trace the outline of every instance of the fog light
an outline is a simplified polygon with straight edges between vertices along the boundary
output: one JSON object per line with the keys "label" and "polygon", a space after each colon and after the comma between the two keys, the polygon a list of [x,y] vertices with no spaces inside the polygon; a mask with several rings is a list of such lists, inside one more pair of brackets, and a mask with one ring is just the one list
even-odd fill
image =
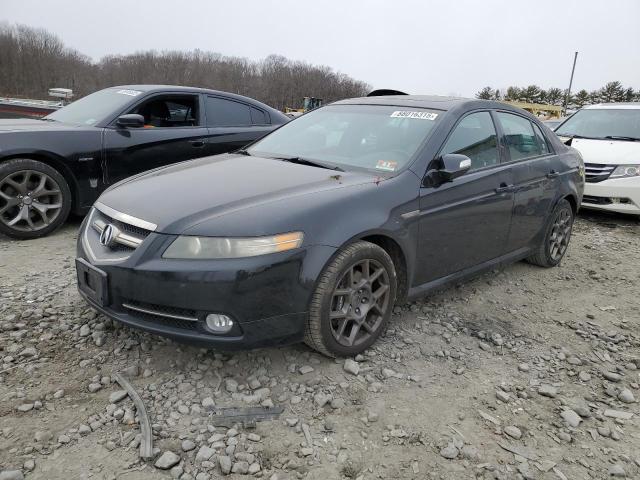
{"label": "fog light", "polygon": [[233,326],[233,322],[231,318],[225,315],[221,314],[208,314],[206,317],[206,324],[209,330],[216,333],[226,333],[231,330]]}

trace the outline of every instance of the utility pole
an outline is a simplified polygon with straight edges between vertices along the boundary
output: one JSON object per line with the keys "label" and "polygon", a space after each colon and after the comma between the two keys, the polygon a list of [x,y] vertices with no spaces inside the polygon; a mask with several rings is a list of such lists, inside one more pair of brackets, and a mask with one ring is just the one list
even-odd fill
{"label": "utility pole", "polygon": [[565,96],[563,112],[565,116],[566,114],[568,103],[570,96],[572,85],[575,69],[578,54],[577,50],[574,55],[573,66],[571,72],[570,81],[568,89],[566,92]]}

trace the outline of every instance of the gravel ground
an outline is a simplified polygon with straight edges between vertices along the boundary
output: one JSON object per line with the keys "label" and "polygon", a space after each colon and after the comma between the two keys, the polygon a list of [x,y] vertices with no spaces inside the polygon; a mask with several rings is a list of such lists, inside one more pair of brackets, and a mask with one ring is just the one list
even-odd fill
{"label": "gravel ground", "polygon": [[[396,308],[389,333],[363,356],[353,359],[329,360],[300,345],[229,354],[189,347],[119,326],[89,309],[76,292],[73,261],[77,221],[48,238],[21,243],[0,237],[0,479],[147,479],[166,478],[197,479],[261,477],[267,479],[591,479],[640,477],[640,288],[640,223],[633,218],[588,214],[578,218],[569,252],[559,268],[544,270],[522,262]],[[152,422],[155,458],[143,463],[139,458],[140,426],[135,407],[112,377],[122,371],[142,397]],[[216,408],[259,405],[285,407],[279,419],[257,423],[216,426],[211,412]]]}

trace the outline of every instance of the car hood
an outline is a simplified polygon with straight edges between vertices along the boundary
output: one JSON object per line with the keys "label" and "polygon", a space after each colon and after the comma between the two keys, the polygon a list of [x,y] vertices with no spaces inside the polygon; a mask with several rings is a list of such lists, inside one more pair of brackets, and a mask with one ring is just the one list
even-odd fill
{"label": "car hood", "polygon": [[80,127],[55,121],[47,121],[35,119],[0,119],[0,132],[5,131],[41,131],[64,130],[78,129]]}
{"label": "car hood", "polygon": [[578,150],[581,154],[585,163],[606,164],[640,164],[640,142],[613,140],[584,139],[574,138],[571,143],[572,147]]}
{"label": "car hood", "polygon": [[304,202],[309,194],[352,187],[381,180],[376,175],[354,172],[341,172],[265,158],[235,154],[225,154],[176,164],[133,177],[122,182],[103,193],[97,202],[118,211],[157,225],[156,231],[162,233],[179,234],[192,227],[216,218],[273,202],[293,199],[297,202]]}

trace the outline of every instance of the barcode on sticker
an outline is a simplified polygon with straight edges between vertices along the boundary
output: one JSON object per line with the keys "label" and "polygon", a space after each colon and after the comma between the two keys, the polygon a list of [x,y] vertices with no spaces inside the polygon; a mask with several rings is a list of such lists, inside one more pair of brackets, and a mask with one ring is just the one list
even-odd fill
{"label": "barcode on sticker", "polygon": [[438,115],[437,113],[416,111],[395,111],[389,116],[396,118],[406,118],[419,119],[430,120],[432,121],[436,119]]}

